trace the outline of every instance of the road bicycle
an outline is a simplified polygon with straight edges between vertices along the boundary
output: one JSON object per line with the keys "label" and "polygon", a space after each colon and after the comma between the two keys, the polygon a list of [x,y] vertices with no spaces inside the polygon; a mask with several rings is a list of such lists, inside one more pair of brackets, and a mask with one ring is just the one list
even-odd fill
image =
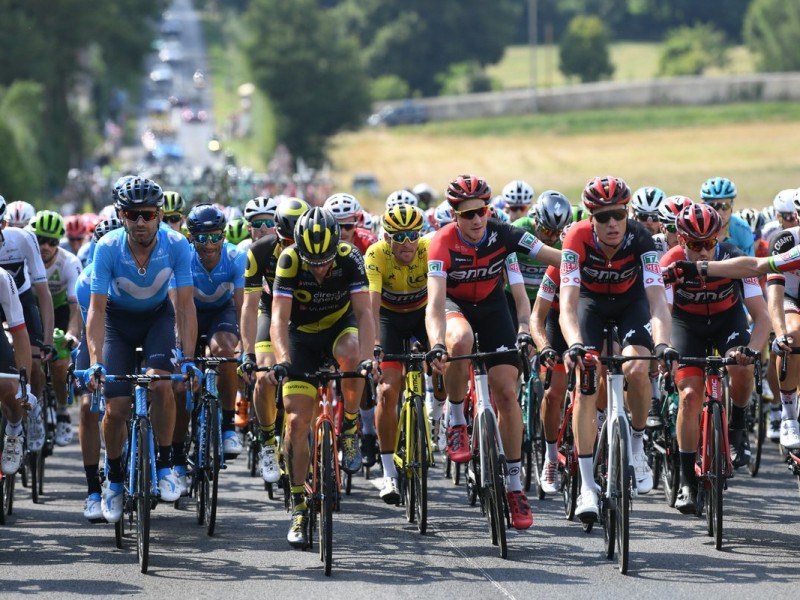
{"label": "road bicycle", "polygon": [[548,388],[551,371],[547,371],[546,379],[544,384],[539,375],[538,355],[529,367],[527,379],[522,373],[519,398],[523,419],[523,442],[522,446],[523,468],[523,489],[529,493],[533,485],[538,499],[544,499],[545,493],[542,489],[540,483],[545,456],[545,441],[543,425],[541,419],[541,404],[544,394],[544,390]]}
{"label": "road bicycle", "polygon": [[[797,478],[798,487],[800,490],[800,449],[786,449],[781,446],[781,451],[785,453],[785,461],[793,475]],[[787,375],[788,363],[787,359],[789,354],[800,354],[800,348],[792,348],[790,352],[781,352],[782,359],[779,371],[779,377],[780,381],[784,381]]]}
{"label": "road bicycle", "polygon": [[[337,360],[330,358],[324,361],[320,369],[313,373],[307,373],[303,376],[317,381],[319,412],[313,426],[311,447],[312,451],[310,472],[305,483],[305,493],[307,498],[308,512],[306,539],[309,548],[313,546],[314,531],[318,530],[320,555],[326,577],[331,574],[333,546],[333,512],[339,510],[340,506],[342,483],[338,453],[338,436],[336,430],[335,414],[339,405],[343,405],[341,386],[341,379],[365,377],[359,372],[340,372]],[[371,373],[366,375],[368,390],[373,390]],[[278,394],[282,401],[282,382],[278,381]]]}
{"label": "road bicycle", "polygon": [[45,384],[38,399],[42,417],[45,434],[44,444],[40,450],[36,451],[28,450],[26,457],[27,468],[22,471],[22,482],[24,487],[30,486],[33,503],[40,503],[40,497],[44,492],[45,459],[53,454],[55,446],[55,437],[56,419],[55,412],[56,400],[51,371],[51,363],[48,359],[41,362],[45,380]]}
{"label": "road bicycle", "polygon": [[749,439],[751,454],[747,467],[751,477],[757,476],[760,466],[764,443],[766,438],[766,433],[768,426],[768,420],[770,409],[769,403],[765,402],[761,394],[754,391],[745,413],[746,429]]}
{"label": "road bicycle", "polygon": [[402,362],[405,369],[405,386],[401,393],[400,410],[394,448],[394,462],[397,468],[400,490],[406,509],[406,516],[409,523],[416,522],[418,530],[422,535],[427,531],[427,477],[429,468],[433,465],[432,454],[432,443],[425,404],[425,391],[423,365],[427,355],[422,352],[411,352],[406,345],[406,350],[403,354],[385,355],[383,360]]}
{"label": "road bicycle", "polygon": [[528,355],[518,349],[480,352],[478,335],[475,334],[472,354],[448,357],[448,362],[458,360],[470,360],[470,379],[467,400],[471,407],[473,419],[470,438],[472,454],[472,460],[467,464],[466,477],[468,499],[472,505],[479,499],[481,512],[487,517],[492,545],[498,546],[500,556],[506,559],[508,552],[506,530],[511,524],[506,489],[506,482],[508,474],[506,459],[498,426],[497,417],[489,387],[486,358],[515,354],[526,364]]}
{"label": "road bicycle", "polygon": [[[723,494],[727,486],[727,480],[734,476],[729,443],[726,407],[730,402],[727,372],[725,367],[739,364],[733,357],[710,356],[706,357],[680,357],[681,365],[703,367],[705,378],[705,396],[701,416],[698,452],[698,462],[695,466],[698,488],[696,515],[701,516],[705,508],[708,535],[714,537],[716,550],[722,549],[723,517]],[[762,390],[762,379],[760,355],[756,356],[754,376],[756,392],[760,395]]]}
{"label": "road bicycle", "polygon": [[[122,548],[126,515],[132,529],[135,522],[137,557],[141,573],[147,573],[149,562],[150,524],[150,514],[157,504],[160,495],[157,483],[155,448],[155,442],[148,410],[150,390],[149,383],[157,381],[186,381],[186,376],[182,374],[160,375],[137,374],[117,375],[107,374],[105,378],[106,383],[118,381],[126,381],[135,384],[135,391],[132,397],[133,410],[128,426],[128,439],[123,452],[123,465],[125,472],[123,499],[123,516],[115,525],[115,541],[117,548]],[[101,402],[102,390],[100,385],[93,395],[91,410],[95,411]],[[82,378],[89,374],[99,378],[99,373],[95,372],[75,370],[73,374],[77,378]],[[187,381],[187,405],[191,407],[191,381]]]}
{"label": "road bicycle", "polygon": [[653,474],[653,479],[656,486],[661,483],[666,501],[669,507],[674,507],[679,490],[680,466],[680,459],[676,431],[677,417],[679,398],[673,382],[668,374],[660,374],[659,379],[659,413],[662,425],[652,428],[648,428],[645,443],[645,449]]}
{"label": "road bicycle", "polygon": [[[0,466],[0,524],[6,524],[7,517],[13,513],[15,486],[16,474],[5,475]],[[28,381],[25,369],[21,369],[19,374],[0,373],[0,379],[11,379],[19,381],[20,385],[20,390],[26,390]],[[27,449],[27,441],[23,450],[23,459],[20,466],[20,474],[21,478],[25,477],[26,461],[26,457],[30,454]],[[0,440],[4,439],[7,420],[4,414],[0,410]],[[22,420],[24,429],[27,420],[24,416]],[[0,451],[4,448],[0,447]]]}

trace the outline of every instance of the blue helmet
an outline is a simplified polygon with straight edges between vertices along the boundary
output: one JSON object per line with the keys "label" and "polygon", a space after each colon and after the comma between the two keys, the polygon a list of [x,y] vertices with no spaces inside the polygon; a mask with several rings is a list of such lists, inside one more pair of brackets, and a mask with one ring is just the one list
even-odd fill
{"label": "blue helmet", "polygon": [[192,209],[187,217],[186,224],[188,230],[192,235],[216,231],[225,231],[226,219],[224,213],[218,208],[211,204],[201,204],[196,206]]}
{"label": "blue helmet", "polygon": [[115,204],[118,210],[138,209],[144,207],[152,207],[161,208],[164,203],[164,197],[162,188],[150,179],[134,177],[124,182],[122,186],[117,188],[117,199]]}
{"label": "blue helmet", "polygon": [[701,188],[700,193],[703,200],[733,199],[737,196],[736,188],[732,181],[724,177],[715,177],[709,179],[704,182]]}

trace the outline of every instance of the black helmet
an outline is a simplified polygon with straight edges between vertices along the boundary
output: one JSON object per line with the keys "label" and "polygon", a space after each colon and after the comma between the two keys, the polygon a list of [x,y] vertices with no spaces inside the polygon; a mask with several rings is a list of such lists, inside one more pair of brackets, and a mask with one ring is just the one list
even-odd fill
{"label": "black helmet", "polygon": [[331,212],[323,208],[315,207],[301,216],[296,223],[294,234],[294,240],[299,254],[302,259],[313,266],[322,265],[332,260],[335,256],[340,236],[339,225]]}
{"label": "black helmet", "polygon": [[126,182],[118,190],[118,195],[116,203],[117,210],[122,210],[135,209],[147,207],[154,207],[159,208],[163,206],[164,200],[163,192],[160,186],[151,180],[146,178],[134,177]]}
{"label": "black helmet", "polygon": [[201,204],[194,207],[189,213],[187,217],[186,224],[188,230],[192,235],[216,231],[224,231],[226,224],[226,220],[222,210],[211,204]]}
{"label": "black helmet", "polygon": [[310,205],[304,200],[297,198],[288,198],[279,203],[275,213],[276,231],[279,237],[285,240],[292,240],[294,236],[295,227],[299,218],[310,209]]}

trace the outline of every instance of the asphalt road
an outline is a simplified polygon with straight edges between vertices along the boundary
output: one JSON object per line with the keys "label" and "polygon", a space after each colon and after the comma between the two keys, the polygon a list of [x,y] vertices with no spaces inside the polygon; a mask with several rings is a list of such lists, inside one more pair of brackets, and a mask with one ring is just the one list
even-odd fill
{"label": "asphalt road", "polygon": [[334,560],[332,577],[325,577],[317,551],[292,551],[284,541],[289,522],[280,497],[270,502],[259,481],[249,477],[243,456],[222,475],[217,532],[212,538],[196,523],[193,500],[181,510],[162,504],[153,512],[150,569],[146,576],[139,572],[133,535],[127,535],[122,551],[116,549],[111,525],[90,525],[81,517],[85,486],[77,441],[49,458],[44,503],[32,505],[29,491],[18,486],[14,512],[0,529],[0,587],[3,599],[28,596],[68,598],[119,594],[163,598],[236,598],[287,595],[299,598],[337,597],[357,598],[528,598],[532,597],[609,598],[704,598],[743,597],[796,598],[800,574],[794,566],[800,557],[798,484],[780,460],[775,446],[768,446],[761,474],[753,480],[745,473],[738,473],[725,497],[725,530],[723,551],[716,551],[705,533],[705,522],[667,508],[659,489],[635,503],[632,515],[631,560],[629,576],[620,575],[615,564],[602,556],[602,530],[586,535],[578,523],[565,521],[560,498],[533,501],[535,521],[530,531],[509,533],[509,558],[503,561],[489,542],[487,525],[476,507],[467,506],[465,489],[443,478],[441,468],[431,471],[429,533],[423,537],[405,520],[402,508],[385,506],[377,497],[377,479],[355,478],[353,489],[334,518]]}

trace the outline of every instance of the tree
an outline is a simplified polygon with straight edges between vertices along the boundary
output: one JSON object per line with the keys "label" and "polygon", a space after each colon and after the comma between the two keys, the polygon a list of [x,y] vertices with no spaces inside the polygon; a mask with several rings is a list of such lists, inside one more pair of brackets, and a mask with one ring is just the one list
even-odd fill
{"label": "tree", "polygon": [[724,35],[709,25],[698,24],[693,27],[682,27],[672,31],[665,41],[659,60],[659,74],[666,76],[699,75],[711,66],[724,67],[727,62],[726,45]]}
{"label": "tree", "polygon": [[597,17],[585,17],[579,16],[572,19],[560,43],[559,51],[560,61],[559,68],[566,77],[577,76],[583,83],[596,81],[609,77],[613,74],[614,68],[610,61],[608,46],[607,32],[601,20]]}
{"label": "tree", "polygon": [[26,199],[31,200],[41,197],[43,190],[43,175],[44,169],[40,144],[43,140],[42,121],[44,103],[41,84],[21,81],[15,83],[7,89],[0,88],[0,147],[4,148],[3,159],[0,163],[0,193],[10,202],[16,199]]}
{"label": "tree", "polygon": [[783,0],[753,0],[745,19],[743,31],[746,44],[752,53],[756,55],[758,68],[763,71],[793,71],[800,70],[800,54],[797,50],[798,32],[800,28],[800,4]]}
{"label": "tree", "polygon": [[246,16],[254,35],[245,44],[255,82],[270,98],[276,110],[278,138],[288,146],[294,155],[316,163],[324,157],[328,138],[339,131],[361,125],[370,108],[369,81],[364,71],[355,39],[341,35],[338,21],[330,10],[318,9],[315,0],[253,0]]}

